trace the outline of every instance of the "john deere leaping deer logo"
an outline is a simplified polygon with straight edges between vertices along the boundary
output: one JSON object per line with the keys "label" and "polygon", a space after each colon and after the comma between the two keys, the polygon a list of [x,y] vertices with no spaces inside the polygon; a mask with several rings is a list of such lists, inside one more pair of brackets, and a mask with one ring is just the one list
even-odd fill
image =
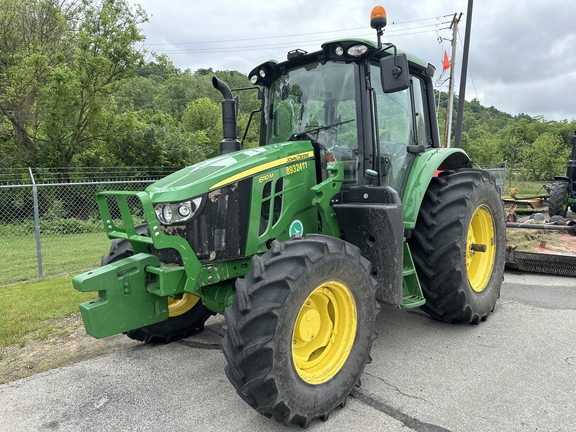
{"label": "john deere leaping deer logo", "polygon": [[294,220],[291,224],[289,229],[289,233],[290,237],[294,236],[295,235],[303,235],[303,231],[304,231],[302,222],[299,220]]}

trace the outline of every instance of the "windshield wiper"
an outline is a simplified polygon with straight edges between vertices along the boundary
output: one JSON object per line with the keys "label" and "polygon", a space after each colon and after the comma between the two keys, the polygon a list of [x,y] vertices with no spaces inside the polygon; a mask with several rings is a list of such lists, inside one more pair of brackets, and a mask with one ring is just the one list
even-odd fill
{"label": "windshield wiper", "polygon": [[351,120],[347,120],[334,123],[329,125],[321,126],[313,128],[297,133],[294,134],[290,136],[289,141],[295,141],[308,136],[310,134],[316,133],[321,131],[345,124],[356,120],[354,119],[349,119]]}

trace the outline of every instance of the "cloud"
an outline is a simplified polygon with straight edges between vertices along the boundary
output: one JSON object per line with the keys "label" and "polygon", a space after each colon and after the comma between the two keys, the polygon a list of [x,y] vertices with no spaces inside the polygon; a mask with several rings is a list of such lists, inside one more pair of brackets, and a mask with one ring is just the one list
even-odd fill
{"label": "cloud", "polygon": [[[150,23],[143,26],[150,48],[167,54],[178,68],[194,70],[211,67],[216,70],[237,70],[246,73],[259,64],[270,59],[284,60],[289,49],[300,48],[310,51],[319,49],[321,41],[358,36],[375,40],[375,33],[369,26],[369,15],[374,1],[315,0],[238,0],[202,1],[172,0],[165,2],[145,0],[139,2],[151,15]],[[478,0],[474,2],[469,69],[473,81],[468,79],[467,100],[478,96],[482,103],[513,114],[525,113],[533,116],[542,114],[548,119],[570,119],[574,117],[573,107],[576,96],[576,78],[572,72],[576,67],[576,26],[573,21],[576,11],[576,2],[561,0],[525,0],[518,2],[499,0]],[[386,6],[389,24],[383,38],[434,64],[439,72],[444,49],[450,52],[451,31],[446,28],[452,14],[467,11],[468,0],[416,0],[409,2],[394,2]],[[460,23],[460,37],[456,59],[456,77],[459,78],[466,18],[464,14]]]}

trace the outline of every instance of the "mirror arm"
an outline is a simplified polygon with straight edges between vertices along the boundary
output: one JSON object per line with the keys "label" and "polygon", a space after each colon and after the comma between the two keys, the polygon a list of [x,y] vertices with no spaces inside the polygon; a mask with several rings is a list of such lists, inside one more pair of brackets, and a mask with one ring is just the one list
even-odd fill
{"label": "mirror arm", "polygon": [[402,73],[402,68],[398,67],[397,56],[397,49],[396,45],[392,44],[391,45],[391,46],[393,49],[394,64],[394,68],[392,70],[392,75],[395,77],[397,77],[401,75]]}

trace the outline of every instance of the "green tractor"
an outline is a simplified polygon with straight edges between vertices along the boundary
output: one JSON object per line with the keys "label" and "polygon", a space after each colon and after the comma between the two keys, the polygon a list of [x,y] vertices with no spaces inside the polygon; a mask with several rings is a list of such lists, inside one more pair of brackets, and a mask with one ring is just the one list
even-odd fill
{"label": "green tractor", "polygon": [[554,216],[558,215],[563,217],[567,216],[568,209],[576,213],[576,130],[570,140],[572,151],[565,176],[555,176],[551,189],[547,189],[549,193],[549,198],[548,203],[550,216]]}
{"label": "green tractor", "polygon": [[[383,7],[374,9],[370,25],[377,30],[378,42],[356,39],[325,42],[317,52],[290,51],[286,61],[262,63],[248,75],[261,96],[259,147],[243,149],[236,132],[236,99],[227,85],[214,77],[213,84],[223,95],[224,138],[220,144],[221,155],[183,169],[149,186],[144,192],[106,191],[96,196],[108,237],[114,240],[100,267],[73,278],[74,287],[81,292],[98,292],[98,297],[79,306],[87,332],[98,339],[120,333],[144,342],[168,342],[202,328],[209,315],[224,313],[227,333],[221,343],[227,363],[224,371],[240,396],[255,410],[284,424],[294,423],[305,427],[316,418],[326,420],[333,409],[344,405],[369,361],[380,304],[401,308],[420,308],[434,318],[445,322],[479,324],[493,311],[500,292],[505,258],[505,220],[500,194],[493,178],[485,171],[471,168],[471,160],[460,148],[441,149],[435,113],[432,78],[435,67],[380,40],[387,21]],[[145,224],[134,224],[134,214],[144,215]]]}

